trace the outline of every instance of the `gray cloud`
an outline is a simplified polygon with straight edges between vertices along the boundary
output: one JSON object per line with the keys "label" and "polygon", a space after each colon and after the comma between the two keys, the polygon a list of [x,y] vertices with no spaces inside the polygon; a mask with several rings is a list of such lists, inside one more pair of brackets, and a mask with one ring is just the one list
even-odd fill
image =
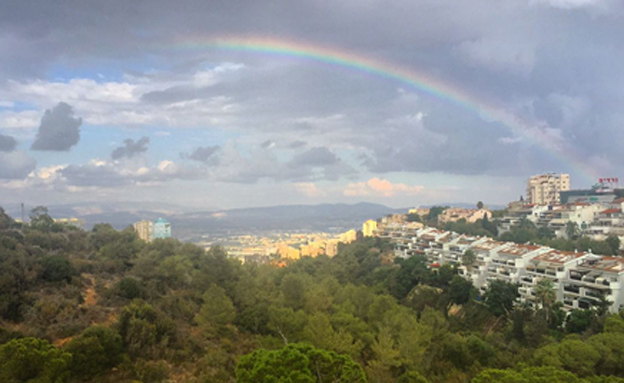
{"label": "gray cloud", "polygon": [[136,155],[146,152],[148,150],[147,146],[150,140],[148,136],[144,136],[139,139],[135,141],[132,139],[128,139],[124,140],[124,145],[116,148],[112,151],[111,155],[112,159],[128,158],[132,158]]}
{"label": "gray cloud", "polygon": [[[238,137],[242,158],[225,155],[223,149],[199,148],[183,158],[216,165],[205,170],[215,174],[215,179],[242,182],[335,179],[352,173],[345,160],[360,155],[364,162],[357,170],[376,172],[440,172],[452,179],[455,175],[516,175],[518,180],[529,173],[566,167],[546,154],[539,140],[529,141],[523,134],[474,111],[497,109],[521,117],[523,128],[541,127],[559,137],[575,156],[588,159],[597,169],[622,162],[624,83],[620,64],[624,59],[624,3],[616,0],[545,0],[486,2],[480,0],[366,1],[345,0],[340,2],[275,0],[272,8],[250,0],[223,2],[187,0],[173,12],[165,0],[108,1],[97,5],[66,1],[40,3],[6,0],[0,15],[0,83],[30,82],[29,93],[13,96],[2,87],[0,100],[23,100],[34,105],[49,105],[49,98],[68,100],[90,124],[102,126],[161,126],[172,131],[189,126],[210,129],[219,137]],[[449,97],[434,98],[406,82],[308,59],[214,49],[169,50],[172,41],[185,41],[188,36],[265,36],[327,47],[391,64],[386,68],[402,68],[417,81],[437,78],[453,96],[465,94],[467,110],[449,101]],[[126,70],[150,56],[149,73],[126,72],[124,80],[99,79],[100,91],[77,96],[68,84],[72,79],[62,79],[42,91],[52,68],[63,67],[70,56],[79,65],[111,63]],[[245,64],[239,74],[196,82],[194,75],[224,63]],[[259,143],[271,137],[278,143],[272,151],[260,150]],[[118,81],[117,92],[110,92],[103,81]],[[5,126],[17,126],[14,116],[7,116]],[[129,87],[130,101],[117,95]],[[420,111],[426,116],[420,124],[413,119]],[[103,117],[120,116],[112,123],[102,122]]]}
{"label": "gray cloud", "polygon": [[0,152],[10,152],[14,151],[17,145],[17,141],[12,137],[7,135],[4,135],[0,134]]}
{"label": "gray cloud", "polygon": [[327,148],[325,147],[315,147],[297,155],[287,164],[291,167],[295,168],[305,166],[316,167],[320,167],[327,166],[335,164],[340,161],[338,157]]}
{"label": "gray cloud", "polygon": [[293,149],[298,149],[303,147],[307,145],[306,141],[296,140],[288,144],[288,148]]}
{"label": "gray cloud", "polygon": [[217,165],[219,162],[219,158],[218,154],[222,147],[215,145],[211,146],[200,147],[196,148],[193,152],[187,155],[183,155],[183,158],[187,158],[196,161],[201,162],[208,165]]}
{"label": "gray cloud", "polygon": [[35,169],[36,165],[36,161],[24,152],[18,151],[12,151],[14,152],[6,153],[0,152],[0,179],[24,179],[29,173]]}
{"label": "gray cloud", "polygon": [[189,166],[184,166],[168,161],[163,161],[156,167],[138,170],[125,167],[111,163],[89,163],[81,165],[70,165],[60,170],[59,171],[67,184],[72,186],[109,188],[122,186],[155,183],[163,183],[174,180],[196,180],[205,176],[205,171],[201,168]]}
{"label": "gray cloud", "polygon": [[275,142],[271,140],[267,140],[263,142],[260,145],[261,148],[266,149],[270,148],[274,146],[275,146]]}
{"label": "gray cloud", "polygon": [[36,138],[31,147],[32,150],[47,151],[69,151],[70,148],[78,143],[80,139],[80,127],[82,123],[82,118],[74,118],[72,107],[64,102],[60,102],[52,110],[47,110],[42,118]]}

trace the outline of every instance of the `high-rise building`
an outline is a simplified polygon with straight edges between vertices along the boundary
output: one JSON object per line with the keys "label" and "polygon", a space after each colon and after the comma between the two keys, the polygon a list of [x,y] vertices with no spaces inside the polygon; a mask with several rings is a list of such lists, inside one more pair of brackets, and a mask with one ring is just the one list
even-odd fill
{"label": "high-rise building", "polygon": [[161,238],[159,239],[165,238],[169,238],[172,236],[171,229],[171,223],[166,220],[167,219],[162,218],[158,218],[153,225],[153,232],[152,239]]}
{"label": "high-rise building", "polygon": [[374,236],[375,232],[377,229],[377,221],[373,220],[367,220],[367,221],[363,223],[363,227],[362,232],[364,237],[370,237]]}
{"label": "high-rise building", "polygon": [[137,222],[133,225],[137,234],[139,238],[146,242],[147,242],[151,241],[153,233],[153,229],[154,225],[151,221],[143,220],[138,222]]}
{"label": "high-rise building", "polygon": [[552,204],[558,204],[561,202],[560,197],[560,192],[570,190],[570,174],[562,174],[548,173],[530,177],[527,184],[527,202],[531,204],[537,204],[541,205]]}

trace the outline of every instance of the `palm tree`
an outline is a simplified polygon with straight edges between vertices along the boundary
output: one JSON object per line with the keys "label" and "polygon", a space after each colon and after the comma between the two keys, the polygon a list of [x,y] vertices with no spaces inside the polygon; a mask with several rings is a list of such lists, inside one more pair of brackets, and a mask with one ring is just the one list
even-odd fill
{"label": "palm tree", "polygon": [[544,311],[546,316],[546,320],[548,321],[552,310],[556,301],[556,293],[554,289],[554,283],[551,279],[547,278],[541,278],[537,283],[535,287],[535,291],[536,297],[541,307]]}
{"label": "palm tree", "polygon": [[466,268],[469,273],[471,272],[473,266],[477,259],[476,255],[472,250],[468,249],[469,250],[466,250],[462,256],[461,262]]}
{"label": "palm tree", "polygon": [[566,225],[566,229],[565,229],[568,239],[576,239],[580,234],[580,230],[578,225],[576,222],[568,221]]}

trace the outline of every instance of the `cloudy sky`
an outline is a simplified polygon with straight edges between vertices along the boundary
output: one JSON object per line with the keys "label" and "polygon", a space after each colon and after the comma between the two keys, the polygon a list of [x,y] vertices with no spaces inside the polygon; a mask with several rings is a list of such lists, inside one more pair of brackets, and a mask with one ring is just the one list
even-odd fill
{"label": "cloudy sky", "polygon": [[400,207],[441,202],[468,202],[505,203],[523,194],[527,176],[542,172],[571,172],[573,187],[587,187],[599,176],[620,177],[624,155],[624,6],[619,0],[337,0],[241,0],[25,1],[3,0],[0,24],[0,204],[26,203],[47,205],[95,201],[150,201],[208,208],[225,208],[300,203],[372,201]]}

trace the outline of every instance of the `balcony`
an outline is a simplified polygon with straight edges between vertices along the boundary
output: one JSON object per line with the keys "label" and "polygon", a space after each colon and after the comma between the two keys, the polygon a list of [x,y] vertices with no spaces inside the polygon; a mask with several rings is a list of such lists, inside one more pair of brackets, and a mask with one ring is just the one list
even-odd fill
{"label": "balcony", "polygon": [[565,292],[577,294],[577,295],[580,294],[580,289],[578,286],[568,285],[564,285],[563,289]]}
{"label": "balcony", "polygon": [[571,272],[570,274],[570,278],[574,280],[581,281],[582,281],[582,279],[583,275],[575,272]]}
{"label": "balcony", "polygon": [[600,299],[603,295],[598,291],[595,290],[585,289],[585,296],[587,297],[591,297],[596,299]]}
{"label": "balcony", "polygon": [[521,282],[524,283],[533,284],[533,279],[532,277],[528,277],[526,276],[521,278]]}

